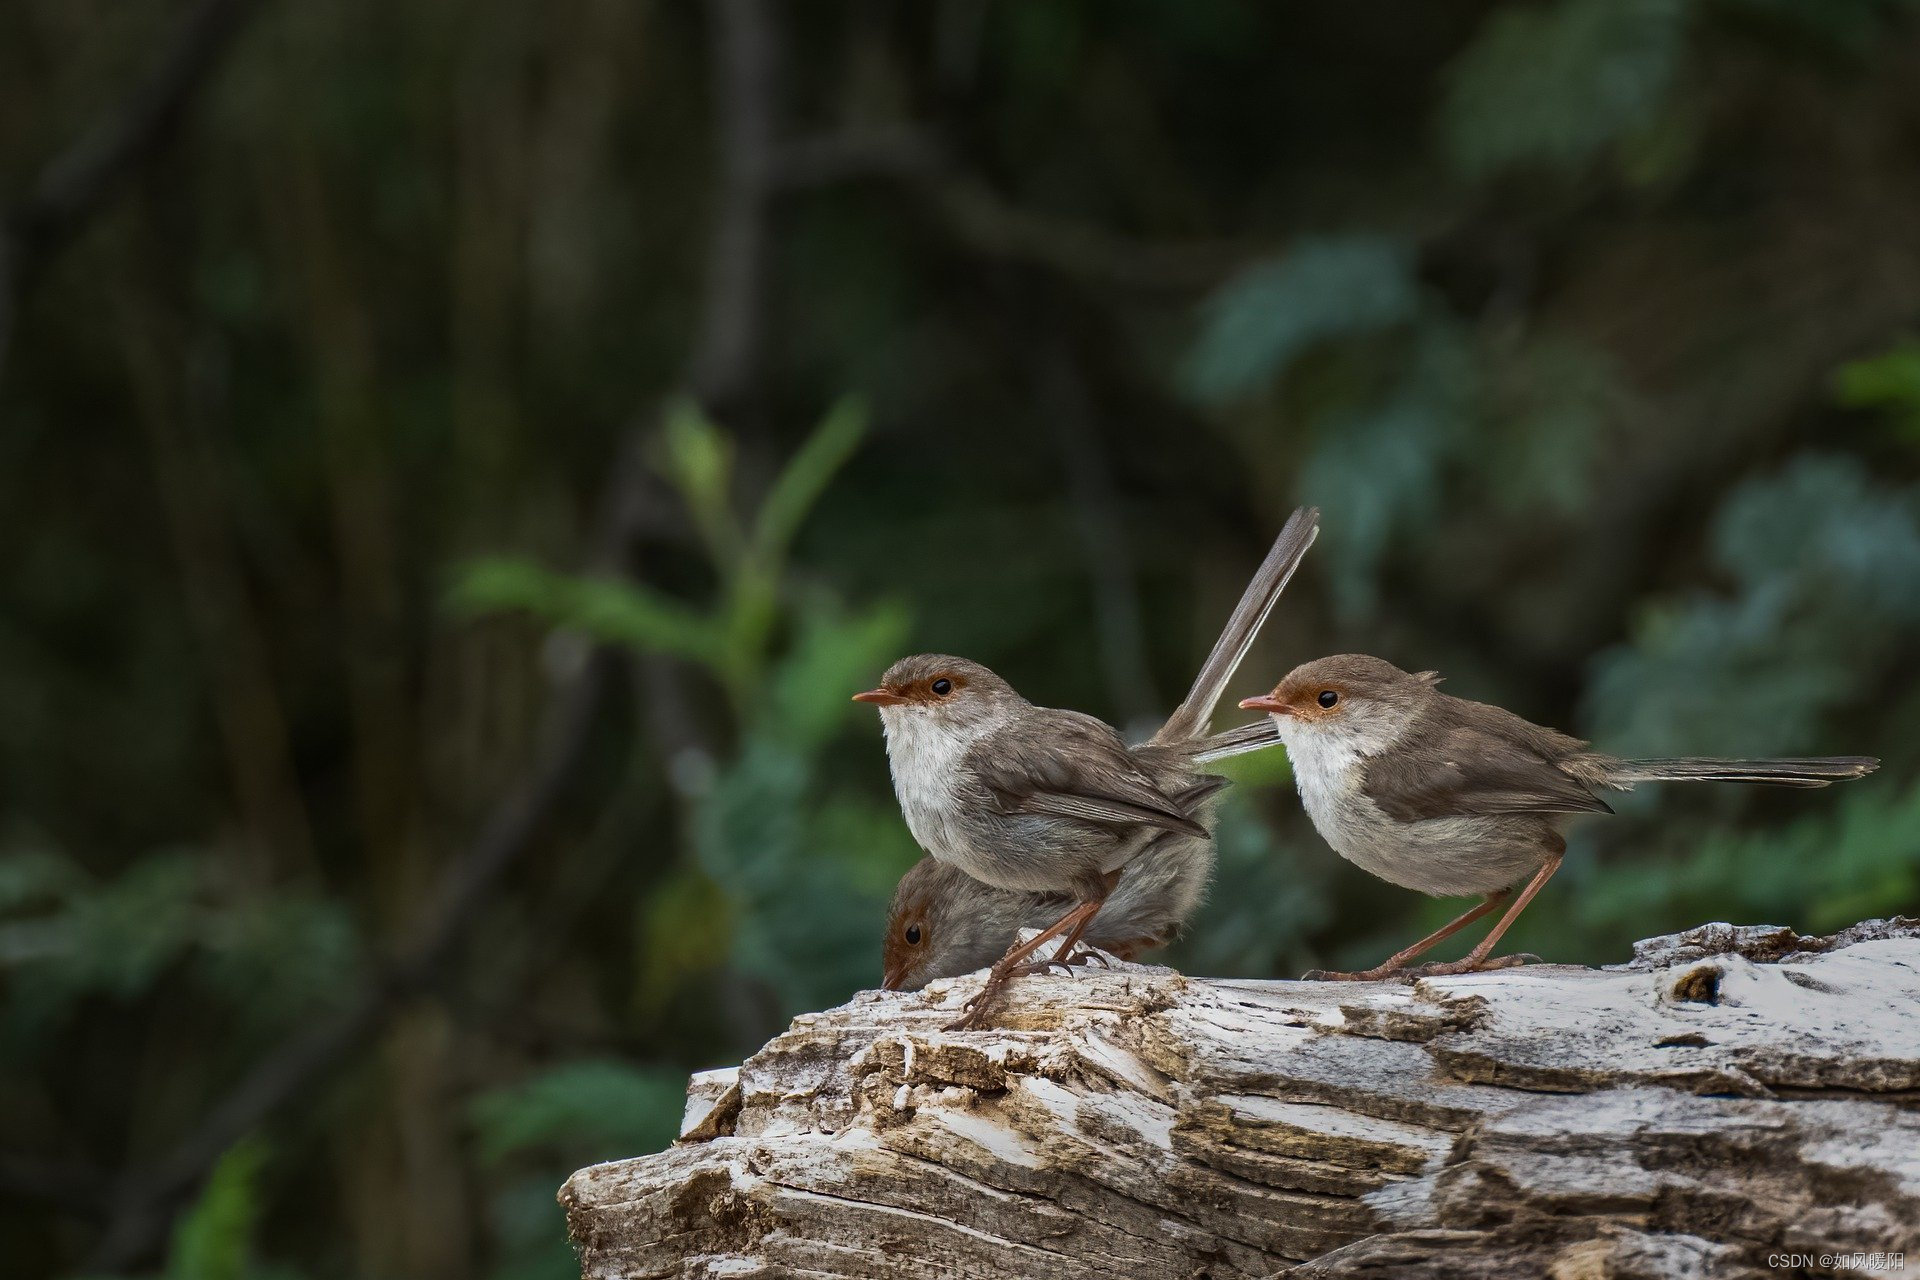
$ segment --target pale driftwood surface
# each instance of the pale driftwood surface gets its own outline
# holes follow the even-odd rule
[[[991,1031],[942,1032],[978,979],[938,983],[919,996],[866,992],[840,1008],[802,1017],[740,1067],[693,1077],[682,1141],[665,1153],[580,1170],[560,1192],[588,1280],[636,1277],[1213,1277],[1316,1276],[1704,1277],[1793,1274],[1768,1263],[1772,1254],[1829,1255],[1901,1251],[1920,1270],[1920,921],[1870,922],[1829,939],[1803,939],[1785,930],[1714,925],[1639,945],[1633,963],[1601,971],[1549,965],[1406,984],[1200,980],[1137,965],[1019,982]]]

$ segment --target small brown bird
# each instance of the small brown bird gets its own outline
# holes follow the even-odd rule
[[[1015,943],[1021,930],[1046,928],[1075,905],[1069,894],[1009,890],[987,885],[932,857],[924,857],[901,878],[890,909],[883,947],[883,988],[890,990],[918,990],[931,981],[969,973],[993,964]],[[1081,942],[1126,960],[1172,941],[1204,898],[1214,861],[1211,843],[1168,835],[1160,838],[1122,870],[1117,886],[1087,927]],[[1226,778],[1211,778],[1175,798],[1184,812],[1195,815],[1210,796],[1227,785]]]
[[[1081,713],[1034,706],[983,665],[950,655],[924,654],[902,659],[886,671],[878,688],[853,696],[880,708],[894,788],[910,830],[925,852],[988,885],[1018,892],[1068,894],[1075,905],[1040,934],[1004,954],[956,1027],[976,1025],[991,999],[1041,944],[1062,936],[1055,958],[1066,960],[1132,860],[1167,834],[1200,842],[1212,858],[1208,806],[1184,807],[1177,797],[1210,778],[1196,766],[1221,755],[1220,742],[1230,739],[1246,751],[1276,741],[1270,729],[1245,729],[1211,739],[1203,736],[1215,705],[1279,595],[1317,534],[1317,511],[1294,512],[1255,575],[1183,702],[1147,743],[1130,748],[1112,726]]]
[[[1321,836],[1342,856],[1391,883],[1436,897],[1482,895],[1484,902],[1369,971],[1308,975],[1332,979],[1371,980],[1395,973],[1435,944],[1513,899],[1488,936],[1461,961],[1423,966],[1422,974],[1448,974],[1511,966],[1527,957],[1488,958],[1494,945],[1559,866],[1566,846],[1560,829],[1575,814],[1613,812],[1596,789],[1627,790],[1648,781],[1719,781],[1817,788],[1873,772],[1879,761],[1865,757],[1746,760],[1703,758],[1624,760],[1588,750],[1586,743],[1493,706],[1441,694],[1434,672],[1411,674],[1373,656],[1337,655],[1298,666],[1270,694],[1243,700],[1241,708],[1268,712],[1289,755],[1304,806]],[[1531,876],[1516,898],[1512,886]]]

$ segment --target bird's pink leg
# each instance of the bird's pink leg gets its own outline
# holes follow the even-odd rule
[[[1077,961],[1073,958],[1073,953],[1100,908],[1117,885],[1121,873],[1118,870],[1105,874],[1103,891],[1098,898],[1086,900],[1093,908],[1073,927],[1049,960],[1021,965],[1014,976],[1030,973],[1044,972],[1056,965],[1066,968],[1091,958],[1091,952]]]
[[[1052,960],[1038,966],[1041,970],[1069,955],[1119,879],[1117,871],[1106,876],[1103,890],[1098,897],[1083,900],[1052,924],[1028,940],[1013,947],[993,966],[982,989],[964,1006],[962,1016],[944,1029],[949,1030],[975,1029],[984,1024],[986,1011],[990,1003],[1015,977],[1032,970],[1024,962],[1047,941],[1064,933],[1066,937]]]
[[[1422,976],[1441,976],[1512,967],[1538,958],[1524,955],[1510,955],[1489,959],[1489,952],[1561,864],[1562,856],[1555,853],[1537,872],[1501,919],[1469,955],[1457,961],[1437,963],[1422,966],[1414,972]]]
[[[1512,894],[1511,889],[1502,889],[1485,896],[1482,902],[1432,933],[1404,949],[1372,969],[1355,972],[1313,970],[1304,975],[1306,980],[1321,981],[1370,981],[1382,979],[1404,968],[1410,961],[1473,922],[1494,910]]]

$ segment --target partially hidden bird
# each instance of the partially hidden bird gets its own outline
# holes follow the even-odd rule
[[[1560,865],[1566,846],[1563,829],[1574,816],[1613,812],[1599,792],[1630,790],[1644,782],[1714,781],[1810,788],[1867,775],[1879,765],[1872,757],[1623,759],[1591,750],[1585,741],[1536,725],[1502,708],[1442,693],[1436,672],[1409,673],[1377,657],[1338,654],[1297,666],[1268,694],[1242,700],[1241,708],[1267,712],[1286,747],[1304,808],[1323,839],[1340,855],[1382,880],[1435,897],[1481,896],[1480,904],[1371,969],[1352,973],[1317,971],[1308,977],[1368,981],[1403,972],[1426,950],[1504,904],[1505,914],[1463,960],[1420,966],[1418,974],[1439,975],[1508,967],[1533,957],[1491,957],[1492,949]]]
[[[991,965],[1004,954],[1024,929],[1043,929],[1075,905],[1070,894],[1003,889],[980,882],[948,863],[926,855],[900,879],[890,906],[883,944],[883,989],[914,991],[937,979],[956,977]],[[1127,961],[1173,941],[1204,900],[1215,862],[1212,843],[1164,832],[1121,871],[1116,887],[1085,929],[1080,943]],[[1229,781],[1214,776],[1172,797],[1181,811],[1192,815]],[[1268,732],[1257,745],[1277,745],[1277,737]]]
[[[886,671],[878,687],[853,697],[879,708],[894,789],[910,831],[927,855],[988,887],[1020,894],[1062,895],[1068,909],[1024,943],[1010,930],[1006,949],[953,1028],[980,1026],[993,998],[1044,943],[1059,938],[1053,961],[1067,962],[1135,857],[1197,858],[1195,903],[1212,869],[1210,804],[1220,780],[1198,767],[1211,760],[1273,745],[1279,740],[1271,725],[1256,724],[1210,737],[1206,733],[1214,708],[1279,596],[1318,533],[1318,511],[1306,507],[1293,513],[1260,566],[1181,704],[1145,743],[1130,747],[1115,728],[1088,714],[1033,705],[991,670],[976,662],[942,653],[903,657]]]

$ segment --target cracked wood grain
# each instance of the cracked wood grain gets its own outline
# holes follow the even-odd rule
[[[581,1169],[560,1191],[587,1280],[651,1277],[1381,1277],[1394,1276],[1713,1277],[1767,1274],[1767,1254],[1920,1250],[1920,920],[1871,921],[1824,940],[1770,928],[1714,925],[1637,945],[1632,963],[1603,970],[1546,965],[1402,985],[1203,980],[1131,964],[1018,984],[993,1030],[942,1032],[978,979],[937,982],[920,994],[865,992],[839,1008],[805,1016],[738,1067],[694,1076],[681,1141],[665,1153]]]

